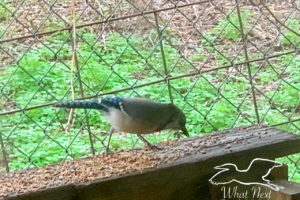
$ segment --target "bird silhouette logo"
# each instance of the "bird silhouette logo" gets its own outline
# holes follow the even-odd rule
[[[283,166],[281,165],[283,164],[272,160],[260,158],[254,158],[251,162],[247,169],[240,170],[235,164],[231,163],[227,163],[214,167],[214,169],[221,170],[215,174],[209,179],[210,183],[215,184],[213,185],[228,184],[234,182],[239,183],[243,185],[259,185],[264,186],[276,191],[278,191],[283,188],[272,183],[266,178],[274,168]]]

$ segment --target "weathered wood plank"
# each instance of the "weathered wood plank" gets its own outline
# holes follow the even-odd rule
[[[277,180],[273,182],[275,184],[283,187],[284,188],[277,192],[272,192],[271,195],[271,199],[274,200],[299,200],[300,198],[300,183],[291,182],[286,180]]]
[[[267,127],[253,127],[246,128],[234,129],[230,131],[219,132],[208,136],[187,138],[179,141],[175,145],[171,145],[164,147],[164,143],[160,145],[166,150],[163,152],[157,152],[157,154],[162,154],[166,152],[172,156],[177,155],[176,159],[171,159],[166,162],[162,162],[153,168],[144,170],[140,172],[132,172],[118,176],[111,177],[100,179],[87,183],[74,184],[69,192],[77,196],[68,199],[85,200],[135,200],[146,199],[167,200],[182,199],[186,200],[201,199],[210,199],[209,195],[208,180],[215,171],[212,167],[228,162],[236,163],[239,167],[243,168],[248,166],[250,160],[258,157],[272,159],[283,156],[300,152],[300,137],[283,131]],[[9,199],[28,199],[29,196],[31,200],[40,199],[46,199],[52,189],[31,193],[8,198]],[[58,188],[56,192],[58,197],[61,196]],[[52,194],[52,199],[56,199],[55,194]]]

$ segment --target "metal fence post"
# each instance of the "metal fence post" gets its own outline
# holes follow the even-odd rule
[[[9,167],[8,163],[7,156],[5,149],[4,143],[3,141],[2,134],[0,131],[0,142],[3,159],[3,161],[5,166],[6,172],[9,172]]]
[[[260,122],[258,110],[256,98],[254,86],[252,78],[251,68],[250,66],[248,54],[247,45],[247,37],[244,32],[243,24],[241,16],[239,4],[239,0],[235,0],[236,4],[237,12],[240,28],[243,45],[244,52],[246,63],[249,78],[249,82],[251,86],[252,97],[255,111],[256,119],[258,125]]]
[[[165,56],[162,38],[162,34],[159,28],[158,17],[156,12],[154,12],[155,22],[156,27],[158,36],[159,38],[160,47],[162,58],[164,70],[165,76],[167,82],[169,97],[172,104],[173,104],[173,98],[171,88],[170,80],[168,79],[169,75],[168,69],[167,68],[167,64]]]

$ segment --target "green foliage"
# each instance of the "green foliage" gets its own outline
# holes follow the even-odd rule
[[[287,30],[281,37],[281,43],[287,45],[293,45],[295,47],[299,47],[300,45],[300,36],[289,30]],[[298,33],[299,33],[300,29],[300,21],[296,19],[288,19],[285,23],[286,27],[287,26],[294,31]]]
[[[11,7],[9,3],[5,3],[5,2],[1,0],[0,3],[0,22],[6,20],[7,17],[9,13],[10,10],[11,12]]]
[[[203,34],[203,38],[200,41],[204,49],[197,49],[201,51],[205,50],[209,53],[215,58],[217,67],[218,66],[230,65],[230,58],[228,53],[224,52],[220,48],[224,42],[224,40],[239,41],[242,39],[241,34],[240,23],[239,18],[237,12],[231,12],[226,18],[222,20],[215,26],[211,30],[207,31]],[[244,33],[247,33],[249,28],[249,23],[252,16],[254,16],[254,12],[247,10],[241,10],[240,14],[241,20],[243,27]],[[197,54],[192,55],[192,59],[202,61],[206,59]],[[239,58],[236,59],[239,60]]]
[[[12,170],[29,167],[28,162],[38,166],[57,162],[64,159],[68,159],[65,149],[74,157],[80,157],[89,153],[89,138],[86,133],[82,134],[81,126],[85,123],[83,110],[75,110],[76,116],[82,117],[76,119],[72,128],[67,134],[62,132],[61,125],[54,122],[60,120],[66,124],[68,117],[68,112],[61,110],[55,112],[51,107],[30,110],[23,114],[13,115],[0,119],[1,129],[8,138],[6,142],[7,146],[11,146],[13,150],[10,154],[14,159],[11,163]],[[71,98],[70,85],[72,80],[76,94],[80,96],[78,79],[75,74],[76,68],[71,74],[71,47],[65,43],[70,37],[63,31],[47,39],[52,42],[45,42],[46,46],[37,46],[19,57],[18,65],[7,66],[5,70],[1,72],[0,85],[4,87],[2,92],[16,102],[20,108],[43,104]],[[126,87],[135,80],[135,76],[142,76],[144,82],[157,78],[161,78],[159,74],[148,68],[144,74],[140,70],[145,64],[145,59],[148,58],[148,64],[160,73],[164,72],[160,51],[157,47],[151,47],[140,38],[132,37],[124,38],[117,34],[110,34],[105,45],[96,42],[97,36],[90,33],[82,33],[82,38],[85,42],[78,44],[78,61],[81,73],[81,78],[84,82],[83,88],[85,95],[93,95],[100,91],[104,92]],[[108,126],[98,112],[92,110],[89,114],[89,121],[91,126],[99,130],[107,130]],[[166,60],[171,67],[179,57],[175,49],[165,44],[165,50]],[[114,148],[132,147],[132,140],[125,140],[121,142],[113,138],[112,143]],[[9,107],[15,107],[5,96],[0,96],[1,110],[5,110]],[[173,72],[179,73],[181,69],[176,67]],[[150,93],[157,88],[152,85]],[[10,130],[19,130],[13,132]]]
[[[220,38],[222,39],[226,39],[230,40],[237,41],[241,39],[241,34],[239,18],[237,12],[232,12],[227,18],[220,21],[216,26],[211,29],[210,34],[213,34],[211,35],[215,36],[220,34]],[[253,12],[252,12],[248,10],[243,10],[239,13],[241,14],[241,20],[245,34],[247,31],[247,26],[249,23],[249,17],[254,15]]]
[[[85,111],[81,110],[75,110],[75,119],[69,131],[65,133],[63,126],[68,122],[69,112],[65,110],[48,107],[44,107],[0,118],[0,132],[4,133],[5,142],[12,159],[10,166],[13,170],[21,169],[31,166],[42,166],[73,158],[91,155],[89,142],[88,131],[81,127],[86,127]],[[97,41],[97,35],[82,31],[78,39],[84,41],[78,43],[77,52],[81,78],[84,82],[83,89],[86,96],[128,87],[137,82],[141,84],[161,79],[164,69],[159,45],[154,46],[148,42],[136,36],[125,35],[125,37],[115,33],[108,35],[104,44]],[[0,97],[0,110],[6,110],[16,107],[4,97],[8,96],[15,101],[21,108],[31,106],[54,102],[64,99],[71,99],[70,84],[73,83],[76,97],[80,96],[78,75],[71,65],[71,47],[67,41],[70,40],[68,32],[62,32],[47,38],[46,46],[37,46],[21,57],[18,65],[7,66],[0,76],[0,87],[5,86],[2,92],[6,95]],[[192,78],[184,78],[171,80],[172,92],[176,105],[183,109],[187,116],[187,128],[191,135],[203,134],[236,126],[243,126],[252,124],[245,117],[240,115],[241,111],[250,120],[255,121],[252,99],[247,92],[250,88],[248,79],[238,75],[233,75],[225,68],[217,72],[206,73]],[[278,71],[268,70],[259,71],[256,78],[257,84],[266,85],[270,84],[278,79],[278,74],[284,69],[285,65],[289,65],[284,74],[285,79],[292,85],[282,84],[273,99],[274,104],[278,105],[289,114],[293,112],[293,108],[299,104],[299,83],[300,71],[294,70],[300,68],[300,56],[287,55],[282,57],[278,66]],[[184,74],[191,70],[189,65],[180,59],[176,49],[164,42],[165,58],[167,65],[173,76]],[[142,96],[166,103],[170,101],[166,84],[154,84],[141,88],[136,88],[135,91]],[[220,38],[237,41],[240,36],[240,31],[224,19],[206,35],[210,41],[224,28]],[[89,122],[92,131],[98,138],[105,139],[99,133],[109,128],[102,115],[94,110],[88,110]],[[116,134],[112,137],[111,148],[116,149],[132,147],[137,139],[135,135],[125,134]],[[285,118],[272,107],[266,116],[267,123],[282,122]],[[201,54],[206,50],[213,52],[210,43],[204,42],[204,47],[198,50],[190,59],[203,61],[207,58]],[[170,138],[168,134],[162,133],[146,136],[152,142],[158,142]],[[228,64],[227,54],[221,55],[214,51],[217,65],[222,66]],[[258,98],[260,108],[260,115],[266,113],[269,104]],[[243,10],[241,17],[246,28],[248,22],[248,17],[252,15]],[[228,19],[239,28],[238,19],[236,13],[232,13]],[[96,151],[100,153],[104,150],[100,141],[96,140]],[[137,96],[131,91],[126,91],[117,95],[132,96]],[[265,95],[270,96],[276,92],[275,88]],[[137,146],[143,145],[140,141]],[[182,101],[184,96],[187,101]]]
[[[291,55],[286,55],[281,57],[281,63],[283,64],[285,72],[282,76],[283,79],[286,79],[286,77],[289,77],[287,81],[282,83],[278,92],[274,97],[273,102],[281,107],[286,109],[291,110],[295,109],[295,106],[299,105],[300,99],[300,70],[296,70],[300,68],[300,57],[298,54],[297,56]]]

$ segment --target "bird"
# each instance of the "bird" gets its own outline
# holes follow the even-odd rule
[[[209,180],[211,183],[216,185],[223,184],[228,184],[232,182],[237,182],[243,185],[253,185],[253,184],[265,186],[277,191],[281,188],[280,187],[269,182],[271,181],[267,179],[266,178],[274,168],[283,166],[281,165],[283,164],[272,160],[261,158],[256,158],[252,160],[247,169],[242,170],[238,169],[236,165],[232,163],[226,163],[222,165],[214,167],[215,169],[220,170],[220,171],[213,175]]]
[[[64,101],[54,104],[54,107],[71,108],[96,109],[103,113],[104,117],[110,125],[108,144],[106,148],[107,153],[109,150],[109,145],[112,134],[116,132],[122,132],[136,134],[148,147],[157,147],[146,140],[142,135],[153,133],[164,130],[181,130],[183,135],[189,136],[186,126],[186,117],[182,110],[175,105],[170,103],[160,103],[147,98],[135,97],[131,98],[111,97],[106,97],[101,99]]]

